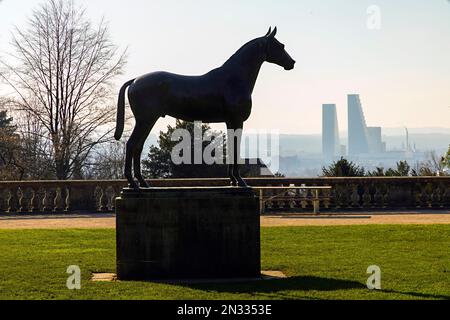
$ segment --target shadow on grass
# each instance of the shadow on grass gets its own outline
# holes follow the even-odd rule
[[[310,276],[296,276],[283,279],[262,280],[230,283],[209,283],[183,284],[181,285],[193,289],[223,293],[246,294],[264,296],[281,299],[296,299],[300,298],[311,299],[319,299],[321,298],[307,296],[307,291],[319,291],[323,292],[356,289],[368,290],[365,284],[356,281]],[[407,292],[392,290],[380,290],[380,292],[388,294],[398,294],[410,296],[420,299],[440,299],[449,300],[450,296],[435,294],[430,294],[415,292]],[[300,295],[292,291],[305,291],[305,293]]]
[[[296,276],[283,279],[259,280],[255,281],[228,283],[218,283],[184,284],[182,285],[193,289],[223,293],[243,293],[255,295],[271,295],[283,299],[291,299],[298,298],[299,295],[289,294],[289,291],[330,291],[354,289],[362,289],[366,286],[357,281],[345,280],[308,276]],[[311,297],[303,297],[307,298],[311,299]]]
[[[386,290],[382,289],[384,290],[379,290],[384,293],[389,293],[407,295],[412,296],[416,298],[431,299],[437,299],[450,300],[450,296],[443,295],[437,294],[430,294],[414,292],[407,292],[392,290]]]

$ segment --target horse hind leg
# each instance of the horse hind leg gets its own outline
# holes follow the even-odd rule
[[[132,165],[134,156],[139,146],[139,143],[144,135],[146,131],[146,126],[140,122],[136,122],[135,128],[134,128],[132,133],[126,145],[125,169],[124,174],[129,183],[129,187],[135,189],[139,189],[139,186],[133,178],[132,173]]]
[[[141,168],[141,156],[144,145],[147,138],[158,118],[156,116],[155,118],[145,124],[144,129],[133,155],[133,161],[134,175],[138,181],[141,188],[148,188],[149,186],[147,182],[145,180],[142,175]]]

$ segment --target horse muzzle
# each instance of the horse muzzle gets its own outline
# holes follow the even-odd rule
[[[294,69],[294,66],[296,62],[297,61],[294,60],[290,61],[286,66],[285,64],[284,69],[289,71],[290,70]]]

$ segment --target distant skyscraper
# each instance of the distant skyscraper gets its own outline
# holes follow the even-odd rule
[[[365,119],[360,100],[359,95],[353,94],[348,95],[348,153],[351,155],[369,153],[370,151],[368,130],[366,124]]]
[[[336,104],[323,104],[322,109],[322,147],[323,155],[325,159],[330,160],[336,156],[340,154],[340,149],[339,134],[337,117],[336,108]]]

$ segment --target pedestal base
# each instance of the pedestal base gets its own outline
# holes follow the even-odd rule
[[[157,279],[187,279],[260,277],[260,235],[259,202],[255,192],[250,188],[222,187],[199,187],[197,188],[151,188],[138,191],[124,189],[120,197],[116,199],[116,234],[117,256],[117,277],[122,280]]]

